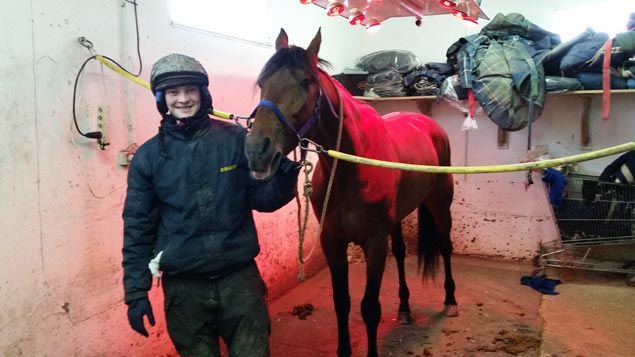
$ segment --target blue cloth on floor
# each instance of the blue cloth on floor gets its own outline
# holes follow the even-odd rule
[[[524,276],[520,278],[521,285],[527,285],[540,292],[544,294],[552,295],[556,295],[560,293],[555,291],[555,287],[559,284],[561,284],[561,280],[547,278],[538,276],[536,277],[528,276]]]
[[[549,191],[549,201],[553,206],[557,208],[561,206],[564,193],[564,187],[566,184],[566,180],[563,174],[559,171],[551,168],[546,168],[543,172],[541,177],[542,181],[548,183],[550,188]]]

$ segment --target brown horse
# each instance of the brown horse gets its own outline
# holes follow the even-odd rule
[[[456,316],[458,312],[454,295],[455,286],[451,272],[451,217],[450,208],[453,198],[453,180],[450,174],[440,175],[403,171],[339,162],[337,167],[333,159],[321,153],[312,180],[313,190],[311,201],[316,216],[321,216],[330,176],[336,166],[330,201],[324,220],[320,242],[330,269],[338,329],[338,356],[350,356],[351,350],[348,323],[350,304],[348,281],[347,245],[352,242],[362,247],[366,260],[366,286],[361,308],[368,339],[368,356],[377,356],[377,330],[381,315],[379,295],[388,247],[387,236],[392,235],[392,251],[397,261],[399,276],[400,322],[410,322],[409,294],[404,271],[405,248],[400,222],[406,216],[419,206],[419,263],[423,265],[424,276],[433,275],[439,253],[444,257],[446,314]],[[433,119],[420,114],[399,112],[381,117],[372,107],[358,101],[318,65],[328,64],[317,57],[322,38],[319,30],[307,49],[288,45],[287,34],[282,29],[276,41],[276,52],[266,64],[258,78],[261,94],[261,101],[254,112],[254,122],[245,144],[245,150],[253,176],[259,179],[266,179],[277,170],[281,157],[309,139],[328,149],[339,147],[340,151],[374,159],[425,165],[450,165],[450,146],[446,133]],[[339,135],[340,121],[343,127]],[[338,136],[342,138],[337,146]]]

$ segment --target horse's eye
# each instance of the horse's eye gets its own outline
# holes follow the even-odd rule
[[[311,80],[307,78],[303,79],[300,83],[300,84],[303,88],[308,89],[309,85],[310,87],[311,81]]]

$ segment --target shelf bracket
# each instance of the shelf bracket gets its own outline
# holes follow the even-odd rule
[[[500,149],[505,149],[509,148],[508,136],[508,132],[504,130],[499,127],[497,130],[497,147]]]
[[[589,123],[589,119],[591,103],[592,98],[588,96],[582,96],[581,98],[583,102],[581,118],[580,125],[580,143],[582,147],[588,147],[590,143],[591,138],[590,137]]]
[[[418,108],[421,113],[427,116],[430,116],[431,112],[431,102],[429,101],[417,101],[416,104]]]

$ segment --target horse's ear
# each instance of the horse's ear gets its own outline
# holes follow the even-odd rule
[[[307,49],[307,51],[312,59],[317,60],[321,42],[321,27],[320,27],[317,32],[315,36]]]
[[[288,37],[284,29],[282,27],[275,43],[275,47],[276,51],[277,51],[283,48],[288,48]]]

